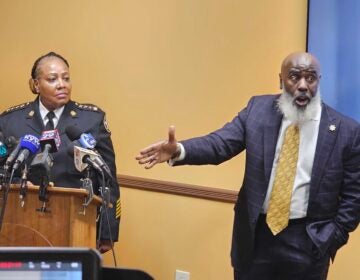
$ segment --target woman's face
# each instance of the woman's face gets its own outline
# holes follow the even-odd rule
[[[69,102],[71,96],[71,92],[72,86],[71,84],[69,70],[67,66],[64,61],[59,58],[55,57],[47,57],[40,61],[37,72],[38,74],[34,82],[35,90],[39,95],[41,101],[46,108],[51,111],[55,109],[59,108]]]

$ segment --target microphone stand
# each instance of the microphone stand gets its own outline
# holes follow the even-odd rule
[[[26,194],[27,194],[27,177],[28,169],[26,163],[22,171],[22,173],[20,185],[20,195],[19,193],[20,203],[21,207],[24,207]]]
[[[35,210],[37,211],[47,213],[51,212],[51,211],[47,209],[46,204],[49,201],[48,196],[48,189],[47,189],[49,185],[49,177],[46,175],[45,175],[41,177],[39,187],[39,196],[38,194],[39,200],[43,202],[41,207]]]
[[[86,213],[86,208],[91,202],[93,200],[94,192],[92,180],[90,178],[90,166],[89,166],[85,169],[86,177],[81,179],[82,183],[82,188],[88,191],[88,195],[87,196],[84,200],[83,207],[83,211],[79,212],[79,214],[85,215]]]
[[[8,181],[7,182],[8,169],[6,169],[5,172],[2,184],[2,189],[1,189],[3,192],[2,196],[0,199],[0,232],[2,227],[5,212],[7,201],[8,194],[10,190],[11,183],[14,175],[15,170],[13,169],[12,168],[11,174]]]
[[[108,208],[109,208],[111,204],[110,199],[110,189],[109,184],[110,186],[111,180],[109,183],[109,180],[105,180],[104,172],[101,172],[102,178],[102,183],[100,187],[99,186],[99,191],[102,198],[102,204],[100,208],[99,215],[100,219],[99,220],[99,228],[98,245],[101,238],[102,224],[103,218],[103,214],[105,214],[107,227],[108,227],[109,237],[111,245],[111,249],[113,256],[114,263],[115,267],[117,267],[116,256],[115,257],[114,246],[113,237],[112,237],[110,221]]]

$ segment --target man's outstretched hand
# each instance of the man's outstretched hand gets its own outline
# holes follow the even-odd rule
[[[177,148],[177,142],[175,138],[175,127],[170,125],[168,135],[168,140],[164,140],[153,144],[141,150],[139,155],[135,157],[139,164],[145,165],[146,170],[151,168],[158,163],[161,163],[167,161],[172,158],[178,157],[179,152]]]

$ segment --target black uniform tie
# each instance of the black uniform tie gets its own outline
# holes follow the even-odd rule
[[[55,117],[55,113],[53,111],[49,111],[46,116],[47,116],[48,120],[48,121],[45,127],[45,130],[52,130],[54,129],[54,125],[53,118]]]

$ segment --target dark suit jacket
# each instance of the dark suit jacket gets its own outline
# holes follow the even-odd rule
[[[246,149],[246,161],[245,174],[235,207],[232,248],[232,263],[234,267],[238,267],[251,258],[254,244],[254,230],[265,199],[269,182],[282,116],[277,107],[277,100],[280,95],[254,96],[250,101],[245,109],[240,112],[233,120],[220,129],[205,136],[182,141],[186,152],[186,159],[176,164],[219,164],[231,158]],[[325,104],[322,104],[322,112],[316,149],[311,178],[306,230],[320,256],[328,252],[334,258],[337,249],[347,242],[349,232],[354,230],[359,223],[360,203],[360,127],[357,122],[340,114]],[[331,125],[335,126],[335,130],[330,129]]]
[[[72,144],[65,132],[66,127],[71,126],[77,126],[81,131],[92,134],[95,138],[97,142],[96,148],[110,168],[113,178],[116,178],[116,174],[115,157],[112,142],[110,137],[110,133],[104,124],[105,113],[96,106],[88,104],[81,104],[70,101],[65,107],[57,126],[61,139],[61,143],[58,152],[54,153],[54,163],[51,172],[51,180],[55,185],[60,187],[79,188],[83,183],[79,180],[85,176],[76,170],[74,164],[74,160],[68,153],[68,147]],[[13,136],[18,139],[26,134],[31,134],[35,136],[40,137],[44,127],[39,111],[38,98],[35,101],[22,104],[8,109],[0,117],[0,130],[4,133],[5,137]],[[116,218],[116,207],[113,207],[109,213],[112,239],[116,241],[118,239],[119,223],[119,218]],[[115,206],[119,198],[119,187],[115,179],[111,186],[111,203]],[[110,239],[110,235],[105,217],[103,223],[101,233],[101,239],[106,240]],[[95,181],[94,188],[99,187]]]

